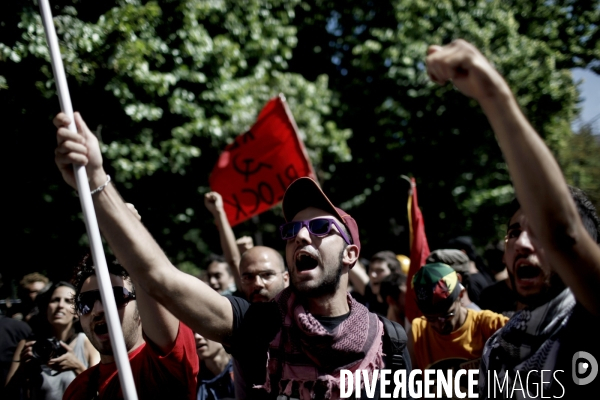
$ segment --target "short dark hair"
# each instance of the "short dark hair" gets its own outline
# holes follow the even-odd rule
[[[228,262],[226,260],[224,256],[212,253],[205,257],[203,264],[204,264],[206,269],[214,262],[226,264],[228,273],[232,276],[232,272]]]
[[[596,208],[586,195],[584,191],[578,188],[568,185],[568,188],[584,226],[587,231],[596,243],[600,243],[600,219],[598,216]],[[521,208],[518,199],[514,198],[509,207],[510,214],[508,222],[516,212]]]
[[[389,268],[391,273],[397,273],[401,272],[401,267],[400,263],[396,257],[396,255],[391,251],[381,251],[374,254],[371,258],[369,265],[375,261],[382,261],[386,262]]]
[[[87,253],[75,268],[71,282],[75,288],[76,296],[78,296],[85,280],[91,276],[96,274],[95,266],[93,265],[93,261],[90,253]],[[113,259],[109,262],[107,261],[108,272],[113,275],[121,277],[125,280],[127,280],[131,283],[133,292],[135,290],[135,286],[129,274],[116,259]]]
[[[389,296],[396,300],[400,294],[400,286],[406,285],[407,281],[407,276],[401,272],[399,273],[393,273],[387,276],[381,281],[380,292],[381,297],[384,301]]]

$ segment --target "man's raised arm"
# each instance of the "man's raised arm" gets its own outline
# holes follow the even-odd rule
[[[516,193],[529,225],[528,231],[544,250],[546,259],[587,310],[600,316],[600,291],[596,290],[600,282],[600,249],[584,228],[561,171],[550,151],[522,113],[516,100],[506,82],[485,57],[472,45],[462,40],[457,40],[446,46],[431,46],[428,51],[427,64],[428,72],[433,81],[442,84],[449,81],[464,94],[477,100],[488,118],[507,162]]]
[[[205,194],[204,201],[206,207],[214,217],[216,226],[219,232],[220,242],[224,257],[229,266],[234,278],[236,286],[239,290],[242,287],[239,266],[241,258],[235,236],[227,217],[224,207],[222,198],[220,194],[216,192],[210,192]]]
[[[108,184],[100,191],[92,196],[100,229],[120,263],[126,268],[136,283],[180,320],[197,332],[212,340],[223,341],[232,334],[233,314],[229,301],[199,280],[193,279],[173,266],[160,247],[143,225],[127,207],[113,184]],[[57,128],[57,148],[55,152],[55,161],[65,181],[75,189],[76,185],[72,164],[85,165],[90,188],[95,189],[107,183],[107,175],[102,166],[102,158],[98,142],[79,114],[75,113],[75,121],[78,132],[68,130],[69,120],[65,114],[61,113],[54,118],[54,123]],[[157,332],[157,339],[161,342],[161,333]],[[144,329],[150,321],[143,320]],[[169,332],[162,332],[168,336]]]

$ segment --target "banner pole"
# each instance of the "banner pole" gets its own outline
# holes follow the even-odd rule
[[[114,297],[110,278],[103,249],[98,225],[89,188],[85,167],[80,165],[73,165],[86,228],[90,243],[92,256],[99,285],[99,289],[104,307],[107,321],[110,339],[117,367],[123,395],[126,400],[138,400],[133,379],[131,368]],[[61,109],[72,121],[68,128],[72,131],[77,132],[73,114],[73,109],[59,47],[56,33],[48,0],[39,0],[40,10],[50,52],[52,67]]]
[[[317,181],[318,181],[317,175],[312,165],[312,163],[301,138],[298,127],[291,111],[288,105],[284,94],[279,92],[278,98],[282,104],[286,114],[289,120],[298,142],[301,150],[307,162],[309,170],[309,177]]]

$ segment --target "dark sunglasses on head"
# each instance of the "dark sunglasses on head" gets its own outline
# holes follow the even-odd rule
[[[309,220],[297,221],[291,221],[280,226],[280,232],[282,240],[289,240],[295,238],[303,227],[306,226],[310,234],[319,237],[327,236],[331,230],[333,225],[335,226],[340,234],[348,245],[352,243],[338,223],[332,218],[320,217]]]
[[[91,312],[96,301],[101,301],[100,290],[91,290],[79,294],[76,299],[76,306],[77,310],[80,315],[85,315]],[[115,286],[112,287],[113,293],[117,307],[124,307],[129,302],[136,299],[136,295],[123,287]]]

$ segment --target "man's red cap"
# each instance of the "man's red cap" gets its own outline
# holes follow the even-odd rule
[[[334,206],[321,189],[317,182],[308,177],[302,177],[297,179],[289,185],[284,195],[282,206],[285,220],[288,222],[292,220],[297,213],[309,207],[318,208],[331,214],[344,224],[348,231],[353,244],[357,246],[360,254],[360,248],[361,248],[357,223],[350,215],[341,209]]]

